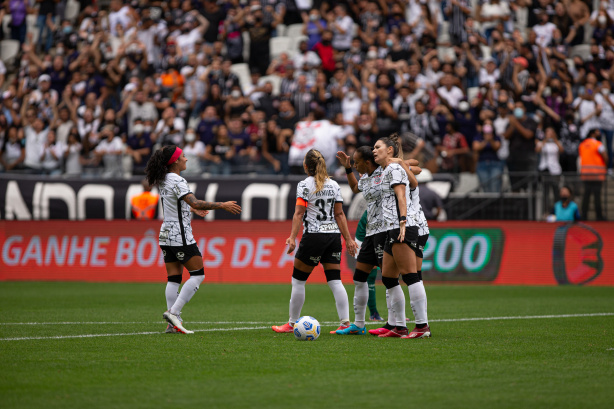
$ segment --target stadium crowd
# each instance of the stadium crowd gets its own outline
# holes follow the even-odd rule
[[[500,191],[500,175],[505,171],[539,171],[554,175],[577,171],[578,146],[593,128],[600,129],[607,148],[611,172],[614,128],[614,96],[610,91],[614,73],[614,0],[597,2],[578,0],[374,0],[342,1],[310,0],[134,0],[130,3],[83,0],[6,0],[1,15],[4,25],[1,35],[20,44],[15,56],[3,51],[0,67],[1,110],[0,115],[1,166],[4,172],[113,177],[141,174],[155,147],[171,144],[182,146],[189,160],[185,174],[289,173],[288,153],[298,121],[327,120],[341,131],[331,136],[346,153],[396,131],[402,131],[408,157],[417,159],[433,172],[477,172],[485,191]],[[68,16],[77,6],[79,15]]]

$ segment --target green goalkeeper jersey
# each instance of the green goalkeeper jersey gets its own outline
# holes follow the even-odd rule
[[[367,211],[365,211],[362,216],[357,227],[355,238],[360,241],[364,241],[366,233],[367,217]]]

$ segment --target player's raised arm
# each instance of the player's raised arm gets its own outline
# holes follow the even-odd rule
[[[209,202],[196,199],[193,193],[189,193],[189,194],[183,197],[183,200],[194,209],[201,210],[214,210],[219,209],[227,211],[233,214],[239,214],[242,210],[240,206],[235,201],[221,202]]]

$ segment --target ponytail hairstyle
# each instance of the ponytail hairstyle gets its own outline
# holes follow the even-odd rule
[[[383,137],[379,139],[381,141],[386,144],[387,147],[393,147],[393,157],[403,159],[403,152],[402,148],[401,139],[398,133],[394,133],[387,137]]]
[[[147,163],[145,171],[147,181],[150,186],[159,186],[162,181],[164,181],[166,175],[169,171],[170,166],[168,162],[171,158],[177,147],[174,145],[168,145],[155,151]]]
[[[366,162],[372,162],[370,163],[377,167],[378,166],[375,162],[373,153],[373,149],[370,147],[365,145],[360,147],[356,149],[356,152],[360,153],[362,159]]]
[[[324,186],[325,181],[328,177],[325,160],[322,155],[319,151],[314,149],[310,149],[307,153],[305,157],[305,164],[307,168],[307,172],[309,176],[314,176],[316,183],[316,188],[315,192],[319,192]]]

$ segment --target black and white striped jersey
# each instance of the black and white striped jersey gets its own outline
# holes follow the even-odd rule
[[[194,244],[195,241],[192,233],[190,207],[183,199],[187,194],[192,193],[186,180],[182,177],[174,173],[167,173],[166,177],[159,187],[159,191],[162,202],[164,220],[160,230],[159,239],[159,245],[174,246],[184,246]]]
[[[388,231],[384,224],[382,204],[382,194],[381,187],[383,179],[383,168],[379,167],[370,175],[364,174],[358,182],[358,189],[362,192],[367,204],[367,220],[365,237],[368,237],[378,233]]]
[[[407,218],[406,226],[418,226],[416,214],[411,198],[408,177],[404,169],[399,164],[391,163],[384,170],[382,176],[383,181],[381,186],[382,194],[382,210],[384,222],[386,227],[386,231],[400,228],[399,219],[401,214],[398,207],[398,203],[394,187],[400,184],[404,184],[406,188]]]
[[[411,191],[411,199],[413,206],[414,210],[416,211],[417,221],[418,226],[419,230],[418,235],[423,236],[429,234],[429,229],[428,225],[427,220],[421,206],[419,196],[419,186],[412,190]]]
[[[335,203],[343,203],[339,185],[333,180],[329,178],[325,182],[323,187],[319,192],[315,192],[316,188],[315,178],[311,176],[297,184],[297,199],[301,199],[307,202],[307,208],[303,219],[304,225],[303,234],[308,233],[340,233],[334,214],[334,207]]]

